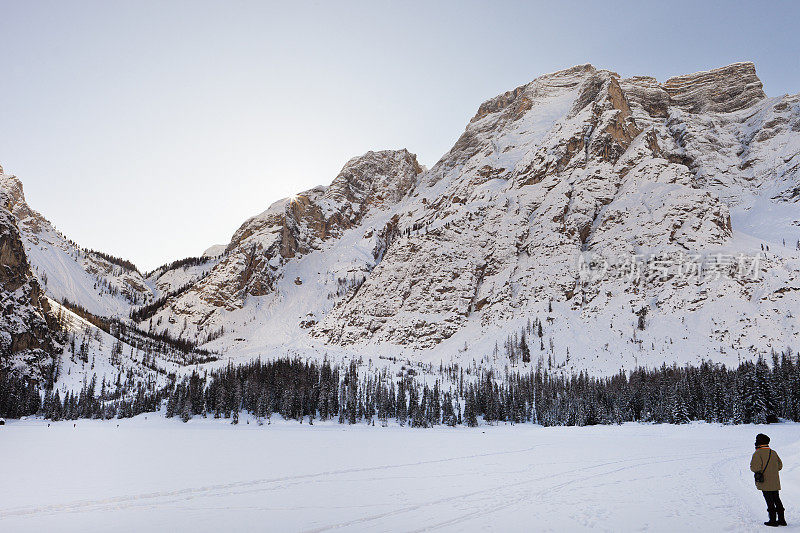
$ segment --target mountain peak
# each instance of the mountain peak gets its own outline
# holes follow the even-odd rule
[[[17,220],[36,225],[36,222],[43,219],[41,215],[29,207],[25,198],[22,181],[14,175],[6,175],[0,172],[0,203],[7,209],[14,214]]]
[[[328,188],[324,196],[338,201],[344,199],[361,203],[371,203],[385,201],[393,204],[398,201],[415,185],[417,176],[424,172],[415,155],[404,148],[399,150],[370,151],[360,156],[354,157],[347,162]]]
[[[531,101],[544,92],[550,90],[556,91],[560,89],[578,86],[583,80],[600,72],[606,72],[615,76],[617,74],[606,71],[600,71],[590,64],[583,64],[539,76],[527,83],[512,90],[508,91],[482,103],[475,116],[471,119],[471,123],[481,119],[486,116],[508,108],[513,118],[520,116],[530,109]]]

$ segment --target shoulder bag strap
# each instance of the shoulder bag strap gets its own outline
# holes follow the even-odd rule
[[[761,472],[763,475],[769,463],[770,457],[771,459],[771,449],[770,449],[768,457],[768,459]]]

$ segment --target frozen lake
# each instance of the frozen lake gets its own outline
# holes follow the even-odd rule
[[[0,453],[4,460],[0,492],[0,531],[466,531],[763,531],[766,512],[762,496],[754,487],[748,465],[756,432],[767,432],[784,462],[782,495],[791,531],[800,523],[800,425],[745,426],[691,425],[637,425],[560,428],[525,426],[419,429],[284,423],[261,427],[243,422],[238,426],[211,420],[195,420],[187,424],[153,415],[116,422],[83,421],[54,423],[50,428],[42,420],[12,421],[0,429]]]

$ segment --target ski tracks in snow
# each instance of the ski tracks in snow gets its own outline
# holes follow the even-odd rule
[[[568,487],[596,481],[624,471],[652,465],[670,463],[717,454],[720,452],[702,452],[657,460],[651,457],[638,457],[604,462],[592,465],[545,475],[532,477],[518,481],[438,499],[421,502],[402,508],[347,521],[305,530],[305,533],[317,533],[356,526],[360,529],[368,524],[385,518],[394,517],[429,507],[460,501],[480,496],[478,500],[470,500],[471,511],[456,517],[419,528],[407,530],[415,533],[457,526],[455,529],[461,529],[472,520],[530,502],[543,503],[544,499]],[[533,484],[545,484],[544,489],[519,491]],[[546,481],[568,477],[565,481],[549,485]]]
[[[66,512],[74,513],[79,512],[121,509],[126,507],[148,505],[156,507],[195,498],[215,497],[281,489],[291,485],[316,479],[356,473],[374,472],[433,465],[451,462],[483,459],[491,457],[531,452],[541,444],[524,449],[476,454],[397,464],[350,468],[266,479],[260,479],[179,489],[167,491],[157,491],[107,498],[37,506],[0,509],[0,520],[11,517]]]

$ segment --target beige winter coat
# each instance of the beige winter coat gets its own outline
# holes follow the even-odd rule
[[[779,472],[782,468],[782,462],[777,453],[767,447],[760,447],[754,453],[751,460],[750,467],[751,471],[755,473],[764,470],[764,483],[756,483],[756,489],[764,491],[776,491],[781,489],[780,483]],[[771,455],[767,464],[770,451]],[[766,464],[766,471],[764,469]]]

